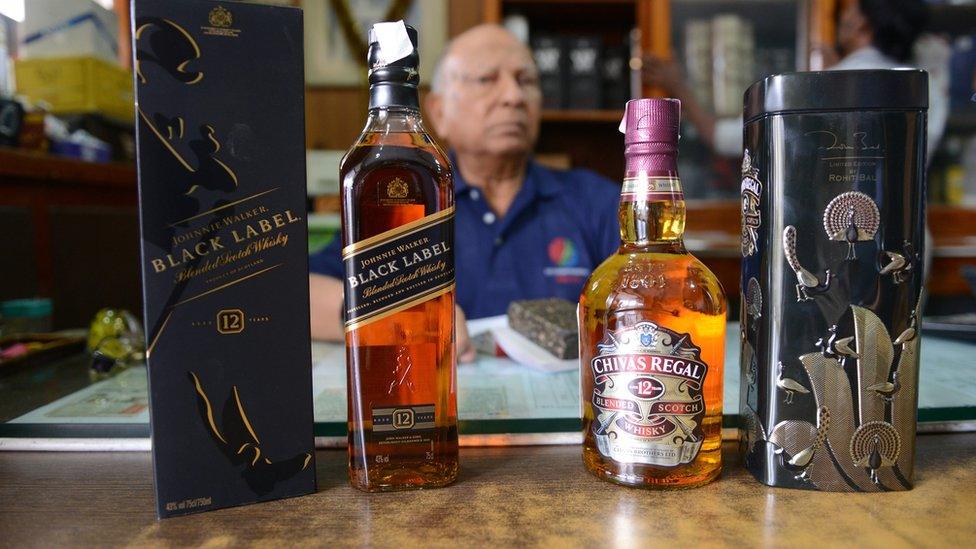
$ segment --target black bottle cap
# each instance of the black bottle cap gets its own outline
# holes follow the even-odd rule
[[[399,21],[395,23],[378,23],[372,26],[369,32],[369,45],[367,59],[369,69],[370,99],[369,108],[402,106],[419,110],[418,90],[419,72],[418,32],[412,27]]]

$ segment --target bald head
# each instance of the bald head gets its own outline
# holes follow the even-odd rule
[[[513,34],[503,27],[495,24],[482,24],[471,28],[452,39],[446,46],[444,51],[435,68],[431,86],[433,91],[442,91],[450,74],[472,61],[483,60],[487,48],[519,53],[532,60],[531,51]]]
[[[537,70],[530,50],[510,32],[498,25],[484,24],[472,28],[454,38],[447,47],[435,70],[431,93],[426,104],[428,114],[436,130],[458,154],[502,155],[523,155],[527,159],[538,135],[541,100]]]

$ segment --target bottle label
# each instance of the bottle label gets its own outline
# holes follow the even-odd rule
[[[644,175],[624,179],[621,191],[621,201],[626,202],[649,201],[683,201],[684,197],[679,178],[671,177],[652,177]]]
[[[435,428],[435,405],[431,404],[419,405],[388,406],[372,409],[372,441],[379,445],[427,444],[432,441],[431,433]]]
[[[345,331],[349,331],[437,297],[454,289],[455,279],[454,248],[454,206],[347,246],[342,250],[345,269],[344,286],[344,305]]]
[[[679,334],[650,322],[639,322],[635,326],[608,333],[598,347],[598,355],[589,362],[595,385],[591,401],[597,419],[591,424],[597,447],[602,455],[620,463],[636,463],[672,468],[695,460],[704,439],[701,423],[705,413],[703,386],[709,368],[701,360],[699,347],[694,345],[688,334]]]
[[[758,231],[761,225],[761,207],[762,183],[759,179],[758,168],[754,166],[748,149],[745,149],[741,171],[742,178],[741,183],[741,249],[742,257],[746,258],[755,254],[758,249]]]

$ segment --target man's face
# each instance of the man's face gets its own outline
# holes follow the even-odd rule
[[[856,1],[848,1],[842,10],[839,18],[837,32],[837,43],[842,55],[850,54],[853,50],[857,48],[857,39],[865,31],[866,21]]]
[[[454,149],[467,153],[501,155],[530,153],[538,137],[541,106],[542,99],[538,81],[538,73],[529,51],[513,37],[499,32],[476,36],[462,44],[453,52],[446,65],[442,93],[442,109],[435,123],[437,131],[443,135]]]

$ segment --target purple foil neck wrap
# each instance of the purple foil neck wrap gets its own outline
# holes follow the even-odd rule
[[[677,172],[677,147],[680,119],[680,101],[676,99],[638,99],[627,102],[625,113],[625,146],[626,174],[646,173],[652,175],[669,175]]]

